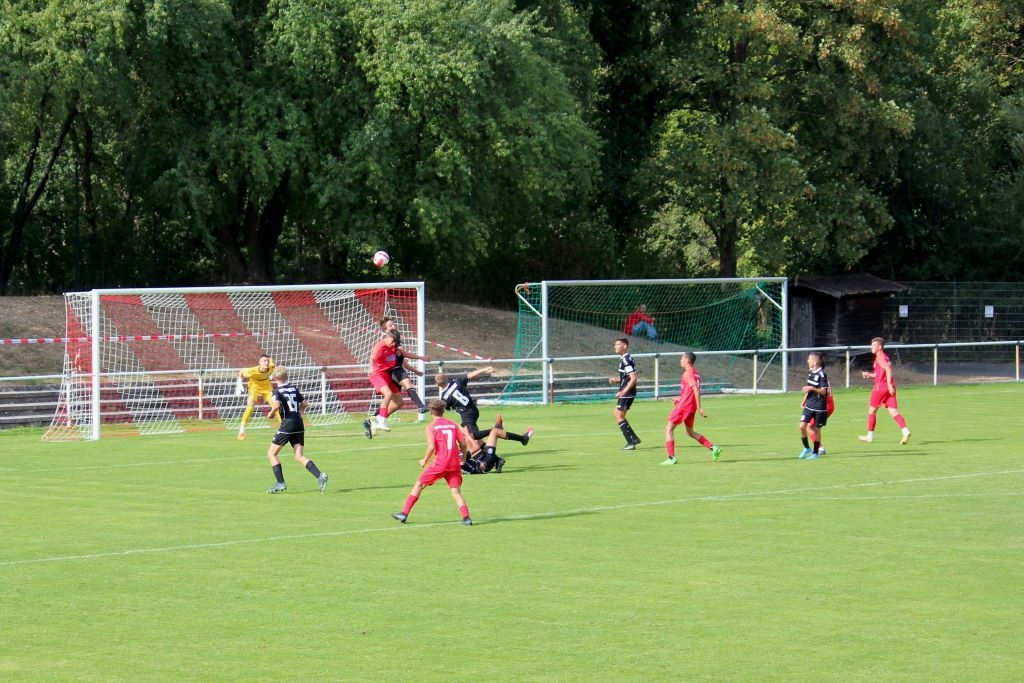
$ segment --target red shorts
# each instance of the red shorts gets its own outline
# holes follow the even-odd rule
[[[687,427],[692,429],[695,419],[696,411],[689,410],[685,410],[681,403],[680,405],[675,406],[668,418],[669,422],[674,425],[685,424]]]
[[[463,480],[461,468],[453,470],[445,469],[430,465],[421,475],[418,480],[423,486],[430,486],[437,481],[444,478],[450,488],[456,488],[461,487]]]
[[[388,387],[394,393],[398,393],[401,391],[399,386],[393,380],[390,373],[385,373],[370,375],[370,381],[372,385],[378,392],[383,393],[383,388]]]
[[[873,389],[869,402],[869,406],[873,408],[884,407],[893,409],[897,409],[897,401],[895,393],[889,393],[888,389]]]

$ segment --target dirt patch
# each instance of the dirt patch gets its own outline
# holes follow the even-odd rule
[[[59,296],[21,297],[0,297],[0,339],[21,339],[58,338],[64,336],[65,320],[64,298]],[[63,344],[46,343],[42,344],[0,344],[0,375],[5,377],[18,376],[60,374],[62,370],[64,349]]]
[[[439,344],[487,358],[513,358],[518,314],[513,311],[479,308],[461,304],[428,301],[426,306],[428,354],[433,360],[467,359],[466,354],[440,348]]]

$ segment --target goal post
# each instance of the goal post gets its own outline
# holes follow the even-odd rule
[[[66,330],[62,384],[56,412],[44,440],[99,439],[103,428],[141,434],[181,433],[189,424],[219,420],[228,430],[238,427],[247,399],[236,394],[236,379],[240,368],[253,367],[264,352],[289,371],[289,381],[297,386],[309,402],[307,421],[314,426],[352,421],[352,414],[366,413],[375,392],[367,379],[370,351],[381,336],[378,320],[385,315],[395,320],[406,347],[425,355],[425,299],[423,282],[391,283],[148,289],[103,289],[65,294]],[[265,425],[264,408],[253,414],[252,426]]]
[[[740,364],[739,357],[721,351],[756,351],[756,364],[762,386],[786,390],[788,307],[788,279],[783,277],[752,278],[596,280],[545,281],[518,285],[515,290],[519,310],[513,372],[502,396],[502,400],[550,403],[554,391],[556,366],[561,367],[559,387],[565,385],[566,372],[580,375],[580,385],[602,373],[605,380],[610,374],[607,360],[585,362],[589,357],[614,355],[611,343],[618,337],[628,336],[632,354],[679,354],[685,351],[707,354],[700,360],[702,383],[712,388],[749,385],[750,364]],[[627,317],[643,303],[655,321],[656,339],[650,339],[646,333],[632,334],[626,328]],[[578,398],[607,398],[615,389],[606,386],[604,391],[582,392]],[[678,373],[673,368],[667,388],[678,383]],[[652,381],[651,373],[641,380]]]

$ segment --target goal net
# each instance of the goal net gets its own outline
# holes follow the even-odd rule
[[[608,399],[617,390],[606,381],[615,371],[613,342],[618,337],[628,336],[632,355],[639,358],[640,397],[678,392],[678,356],[686,350],[698,353],[703,386],[709,391],[740,390],[753,385],[765,389],[784,389],[786,329],[787,278],[726,278],[718,279],[591,280],[527,282],[516,287],[519,313],[513,373],[501,397],[506,401],[549,402],[557,392],[560,401]],[[644,303],[656,329],[654,340],[644,331],[633,334],[626,321]],[[652,372],[648,353],[662,372]]]
[[[256,365],[261,354],[271,355],[276,365],[288,368],[290,382],[297,386],[310,403],[305,416],[310,425],[343,423],[368,410],[374,392],[367,378],[370,349],[381,337],[378,320],[385,315],[396,321],[406,347],[424,355],[424,288],[421,282],[407,283],[123,290],[99,290],[65,294],[66,332],[62,385],[57,410],[44,440],[98,439],[102,429],[141,434],[175,433],[197,424],[238,428],[247,398],[235,394],[238,370]],[[253,429],[266,425],[266,406],[258,406],[249,424]]]

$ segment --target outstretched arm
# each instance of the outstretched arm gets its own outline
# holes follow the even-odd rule
[[[472,380],[479,376],[486,374],[489,375],[494,373],[494,369],[493,366],[486,366],[467,373],[467,378]]]

